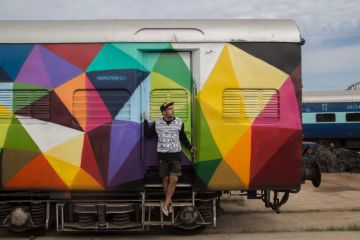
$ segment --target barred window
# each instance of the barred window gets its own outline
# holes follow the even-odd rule
[[[0,103],[4,106],[0,111],[0,118],[11,118],[14,111],[18,116],[18,118],[35,118],[39,119],[46,120],[50,119],[50,95],[48,90],[0,90]]]
[[[189,94],[186,90],[182,89],[156,89],[151,92],[150,99],[150,118],[153,120],[163,117],[160,111],[160,105],[167,101],[171,101],[174,102],[175,109],[176,113],[176,117],[177,116],[180,118],[185,122],[189,119]]]
[[[239,119],[248,118],[253,119],[258,117],[271,119],[276,120],[278,119],[280,114],[279,99],[279,94],[277,90],[273,89],[237,89],[234,88],[230,89],[225,89],[223,92],[222,103],[222,116],[225,121],[228,119]]]
[[[123,89],[101,90],[85,89],[81,89],[74,92],[73,99],[73,114],[76,118],[80,124],[86,123],[86,119],[91,118],[95,121],[97,120],[100,121],[105,118],[108,118],[109,113],[114,116],[121,120],[130,120],[130,101],[128,101],[130,97],[129,92]],[[118,115],[120,110],[122,110],[120,115]],[[121,109],[118,107],[121,106]]]

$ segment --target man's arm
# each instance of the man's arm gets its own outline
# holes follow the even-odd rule
[[[150,125],[152,126],[149,126],[149,124],[148,120],[144,119],[144,134],[148,137],[155,137],[156,135],[155,126],[155,122]]]
[[[189,150],[193,149],[192,148],[192,147],[188,139],[184,130],[184,125],[182,122],[182,126],[179,134],[180,142]]]

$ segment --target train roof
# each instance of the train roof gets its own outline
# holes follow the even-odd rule
[[[303,94],[302,102],[305,103],[313,103],[334,102],[360,102],[360,90],[339,90],[337,91],[304,91]]]
[[[161,20],[45,20],[0,20],[0,43],[42,43],[113,42],[118,42],[122,41],[129,42],[239,42],[243,41],[248,42],[288,42],[297,43],[301,42],[300,33],[298,27],[294,21],[285,19],[277,20],[259,20],[261,19],[247,20],[210,19],[204,20],[182,20],[178,19],[166,20]]]

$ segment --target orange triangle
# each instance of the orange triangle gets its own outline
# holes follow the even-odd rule
[[[8,181],[3,185],[7,189],[54,189],[63,190],[68,189],[66,185],[59,177],[49,164],[46,159],[43,155],[38,155],[37,157],[26,165],[15,175]]]
[[[71,189],[92,190],[101,190],[105,189],[100,185],[102,184],[99,183],[91,176],[85,171],[82,169],[80,169],[78,173],[74,179],[71,185]]]
[[[86,77],[85,72],[75,78],[59,86],[55,91],[57,95],[68,109],[71,114],[76,118],[83,130],[85,129],[86,123],[87,104],[86,99],[86,91],[84,91],[86,88]]]

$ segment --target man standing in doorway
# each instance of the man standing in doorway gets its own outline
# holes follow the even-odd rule
[[[157,135],[158,139],[157,147],[157,151],[160,163],[159,164],[159,174],[163,181],[163,187],[165,195],[165,201],[160,203],[163,212],[166,216],[173,211],[171,204],[172,200],[171,200],[175,190],[178,179],[181,175],[181,144],[182,144],[193,153],[194,150],[186,136],[184,129],[184,125],[181,119],[175,116],[174,109],[174,102],[165,102],[160,106],[160,110],[163,116],[163,117],[155,121],[150,127],[145,114],[143,112],[144,126],[144,132],[146,136],[153,137]]]

